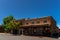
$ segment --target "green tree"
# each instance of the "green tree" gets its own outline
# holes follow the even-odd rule
[[[11,30],[12,29],[16,29],[17,31],[18,27],[16,27],[20,25],[20,22],[16,21],[14,17],[12,16],[8,16],[4,18],[3,21],[4,30],[7,32]]]

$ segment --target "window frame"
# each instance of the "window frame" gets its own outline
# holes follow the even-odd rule
[[[37,24],[41,23],[40,22],[39,18],[37,21]]]
[[[45,19],[44,18],[43,23],[47,23],[47,19]]]
[[[34,20],[31,20],[31,23],[34,24]]]

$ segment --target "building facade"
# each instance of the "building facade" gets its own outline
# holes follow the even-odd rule
[[[0,27],[0,33],[4,33],[5,31],[4,32],[4,28],[1,24]]]
[[[52,35],[58,33],[58,27],[56,26],[56,22],[53,18],[52,16],[48,16],[48,17],[37,18],[31,19],[27,18],[29,19],[26,19],[16,20],[22,23],[21,24],[19,27],[19,34],[28,35],[36,35],[40,36],[38,35],[43,36],[54,36]]]
[[[59,30],[59,38],[60,36],[60,28]]]

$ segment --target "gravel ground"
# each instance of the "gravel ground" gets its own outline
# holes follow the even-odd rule
[[[22,35],[16,36],[12,36],[14,35],[4,33],[0,33],[0,40],[60,40],[60,39],[53,38],[45,37],[39,37],[27,36]]]

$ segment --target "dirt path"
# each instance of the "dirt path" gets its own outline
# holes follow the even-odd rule
[[[0,40],[60,40],[58,39],[46,37],[39,37],[27,36],[22,35],[18,36],[14,36],[10,34],[2,33],[0,33]]]

